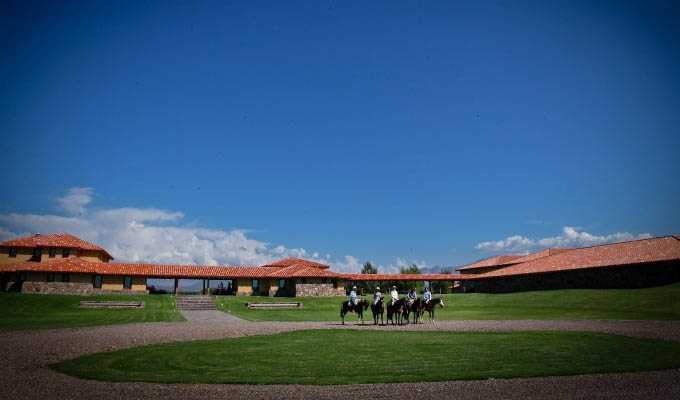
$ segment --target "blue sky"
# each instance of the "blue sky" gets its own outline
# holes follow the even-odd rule
[[[24,1],[0,4],[0,106],[1,158],[0,234],[3,240],[27,233],[68,231],[108,248],[118,260],[189,263],[249,264],[290,254],[328,260],[338,270],[353,270],[369,259],[387,271],[412,262],[427,266],[458,266],[498,253],[534,251],[547,243],[573,246],[680,233],[678,154],[680,143],[680,4],[676,2],[426,2],[66,2],[58,4]]]

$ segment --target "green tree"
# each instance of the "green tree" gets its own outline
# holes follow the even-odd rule
[[[358,287],[362,294],[370,294],[374,292],[378,282],[372,281],[360,281]],[[377,274],[377,268],[369,261],[362,266],[361,274]]]
[[[440,294],[447,293],[449,292],[449,288],[452,284],[452,281],[434,281],[436,282],[432,282],[432,290],[433,292],[437,292]],[[438,273],[439,274],[452,274],[452,273],[451,269],[447,268],[441,268]]]
[[[399,292],[407,291],[411,289],[417,289],[418,285],[418,282],[410,281],[400,281],[395,284]],[[400,270],[400,274],[421,274],[419,267],[415,264],[413,264],[409,267],[402,267]]]

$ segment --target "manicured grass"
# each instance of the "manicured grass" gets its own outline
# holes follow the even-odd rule
[[[82,378],[111,381],[137,381],[170,383],[317,384],[315,385],[458,380],[528,377],[671,369],[680,367],[680,343],[667,341],[639,339],[599,333],[543,331],[494,333],[404,332],[340,330],[299,331],[267,336],[257,336],[211,341],[197,341],[148,346],[86,356],[52,365],[55,370]]]
[[[485,294],[477,293],[434,296],[443,298],[446,307],[436,309],[436,320],[528,319],[622,319],[645,320],[680,320],[680,283],[671,285],[653,288],[637,289],[606,289],[536,291],[505,294]],[[296,298],[292,299],[280,298],[220,296],[215,298],[221,310],[252,321],[339,321],[340,302],[348,298]],[[301,309],[259,310],[249,309],[245,306],[246,302],[288,301],[301,301],[305,307]],[[357,321],[356,314],[349,314],[345,320],[351,323]],[[372,315],[369,308],[364,316],[366,320],[372,322]]]
[[[43,295],[0,292],[0,331],[10,331],[106,325],[143,322],[184,321],[183,317],[175,308],[174,298],[170,296],[156,295],[105,295],[87,296]],[[145,301],[145,308],[140,310],[124,309],[82,309],[78,307],[79,302],[84,300],[93,301],[120,300],[125,301]]]

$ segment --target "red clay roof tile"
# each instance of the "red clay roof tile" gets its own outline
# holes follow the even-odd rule
[[[59,233],[57,234],[49,234],[45,235],[41,234],[37,234],[32,236],[1,242],[0,247],[26,247],[30,248],[41,247],[50,247],[73,248],[85,250],[90,250],[102,252],[111,259],[114,258],[105,249],[76,237],[67,233]]]
[[[680,238],[673,236],[655,238],[572,249],[500,269],[476,276],[480,279],[519,275],[554,272],[559,271],[636,264],[680,260]]]
[[[514,260],[521,258],[526,256],[518,255],[502,255],[488,258],[462,267],[457,268],[456,270],[463,270],[477,268],[489,267],[505,265],[510,265],[514,263]]]

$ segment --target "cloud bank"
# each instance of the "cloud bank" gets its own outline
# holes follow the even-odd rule
[[[128,207],[105,209],[88,209],[94,193],[94,188],[73,187],[65,195],[56,199],[59,209],[64,211],[67,215],[9,214],[0,214],[0,242],[37,233],[52,233],[67,232],[103,247],[120,262],[162,263],[200,265],[263,265],[284,257],[298,257],[328,264],[335,272],[358,273],[364,264],[350,254],[339,259],[298,248],[291,248],[281,245],[275,245],[249,238],[246,231],[241,229],[223,230],[181,225],[184,213],[160,209]],[[397,273],[401,266],[407,265],[405,260],[398,258],[391,265],[377,265],[380,273]]]
[[[484,252],[499,253],[527,253],[553,247],[584,247],[610,243],[620,242],[638,239],[643,239],[653,237],[648,233],[640,234],[636,236],[627,232],[617,233],[601,236],[593,235],[587,232],[582,231],[578,228],[565,226],[562,230],[562,234],[554,237],[550,237],[539,239],[532,239],[519,235],[511,236],[503,240],[495,241],[488,241],[479,243],[475,246],[475,250]]]

